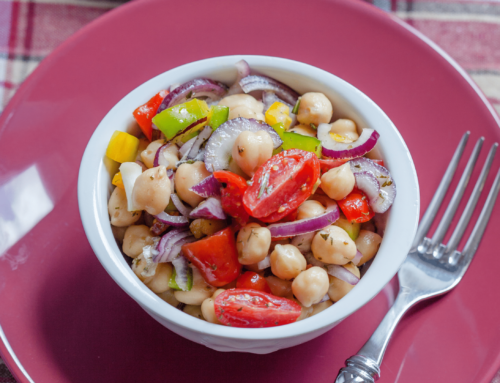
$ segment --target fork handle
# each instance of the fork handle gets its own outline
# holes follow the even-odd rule
[[[419,299],[412,294],[410,290],[404,287],[400,287],[396,300],[373,334],[357,354],[347,359],[346,366],[340,370],[335,383],[374,383],[380,376],[380,366],[390,338],[394,330],[402,317]]]

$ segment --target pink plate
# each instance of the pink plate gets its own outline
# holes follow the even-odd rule
[[[330,332],[306,344],[267,355],[222,354],[186,340],[163,328],[126,295],[107,275],[90,248],[79,218],[76,192],[78,168],[87,141],[106,112],[129,91],[155,75],[182,64],[209,57],[244,53],[285,57],[315,65],[347,80],[378,103],[400,130],[414,157],[422,192],[422,206],[427,206],[463,131],[472,130],[471,140],[485,135],[487,146],[500,139],[498,121],[465,74],[412,30],[365,3],[351,1],[255,0],[249,3],[227,0],[201,1],[144,0],[132,2],[109,13],[84,28],[48,57],[22,86],[0,118],[0,254],[9,246],[0,263],[0,323],[3,329],[1,355],[20,382],[157,382],[161,381],[204,382],[332,382],[344,360],[358,350],[380,321],[393,297],[393,285]],[[499,207],[497,207],[476,258],[461,284],[453,292],[433,302],[417,306],[400,324],[383,362],[381,382],[489,382],[500,365],[500,305],[498,241],[495,232],[500,226]]]

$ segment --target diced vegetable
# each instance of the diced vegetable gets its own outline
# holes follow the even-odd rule
[[[175,268],[174,268],[171,276],[169,282],[169,287],[175,290],[182,291],[182,290],[178,285],[175,279],[176,277],[176,272]],[[192,270],[189,268],[187,275],[187,289],[184,291],[189,291],[191,290],[193,285]]]
[[[281,122],[275,123],[277,124],[272,125],[272,128],[277,132],[281,139],[282,137],[283,139],[283,134],[286,130],[283,123]]]
[[[340,208],[346,217],[347,220],[351,222],[361,223],[369,221],[375,214],[369,205],[368,200],[364,193],[357,189],[354,189],[350,194],[343,199],[337,202]]]
[[[133,162],[135,159],[138,147],[139,147],[139,139],[125,132],[119,131],[115,131],[112,136],[109,142],[106,152],[106,156],[115,161],[120,163],[129,162]]]
[[[286,105],[280,102],[274,102],[268,109],[265,114],[266,123],[272,126],[278,123],[282,123],[286,131],[291,124],[292,120],[289,115],[290,113],[290,108]]]
[[[359,223],[350,221],[343,217],[341,217],[333,224],[345,230],[348,234],[350,238],[354,241],[358,238],[361,226],[361,224]]]
[[[206,125],[208,121],[209,108],[205,101],[194,99],[192,100],[169,108],[156,115],[152,120],[155,125],[163,132],[168,141],[183,134],[196,132]]]
[[[136,180],[142,173],[142,167],[138,164],[134,162],[125,162],[119,167],[122,178],[122,180],[126,194],[128,206],[128,211],[135,211],[137,210],[133,204],[132,193],[134,185]]]
[[[142,131],[147,138],[152,141],[153,128],[152,127],[152,119],[156,114],[158,108],[169,91],[165,90],[162,90],[148,101],[148,102],[134,110],[133,114]]]
[[[242,202],[243,196],[248,186],[244,178],[234,173],[227,171],[217,171],[212,174],[220,184],[221,196],[221,202],[223,210],[229,215],[236,219],[239,224],[243,226],[247,223],[249,216],[244,207]]]
[[[209,124],[212,129],[215,130],[222,124],[227,121],[229,114],[229,108],[225,106],[221,105],[211,106],[211,112]]]
[[[119,172],[115,174],[112,180],[112,184],[116,186],[122,188],[120,189],[125,189],[123,184],[122,175],[121,177],[121,172]]]
[[[255,272],[251,271],[247,271],[240,275],[237,280],[236,285],[237,288],[246,289],[251,289],[265,292],[271,294],[271,290],[265,278],[261,276]]]
[[[291,132],[284,132],[281,136],[283,140],[283,144],[282,146],[284,150],[295,149],[299,149],[314,153],[319,159],[321,156],[321,141],[314,137],[302,135],[297,133]]]
[[[182,246],[183,255],[198,268],[206,282],[213,286],[219,287],[228,284],[237,278],[241,270],[241,266],[238,261],[237,252],[234,234],[230,226],[208,237]]]

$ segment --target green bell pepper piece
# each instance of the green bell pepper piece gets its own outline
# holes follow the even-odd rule
[[[164,134],[167,140],[171,140],[176,137],[184,134],[189,131],[189,133],[197,131],[207,124],[209,111],[207,104],[203,101],[196,99],[194,99],[185,103],[174,106],[165,110],[153,117],[152,121]]]
[[[220,105],[216,105],[211,107],[212,114],[210,120],[209,124],[211,128],[215,131],[221,124],[225,123],[228,119],[229,112],[229,108],[225,106]]]
[[[182,291],[182,289],[180,288],[175,280],[176,272],[174,267],[173,271],[169,281],[169,287],[173,289],[178,291]],[[185,291],[189,291],[191,290],[193,285],[193,280],[192,271],[190,268],[187,275],[188,279],[187,286],[187,290]]]
[[[275,124],[271,127],[278,133],[279,137],[283,139],[283,133],[285,132],[285,128],[283,123],[281,122]]]
[[[282,136],[283,142],[282,146],[284,150],[294,149],[299,149],[311,152],[316,154],[319,159],[321,156],[321,141],[314,137],[307,136],[292,132],[284,132]]]
[[[335,221],[333,225],[337,226],[345,230],[348,234],[350,238],[354,241],[358,238],[360,230],[361,224],[359,223],[353,223],[349,222],[346,218],[342,217],[341,217],[336,221]]]

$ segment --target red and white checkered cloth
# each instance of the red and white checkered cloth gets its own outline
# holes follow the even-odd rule
[[[367,0],[380,8],[393,13],[420,31],[448,52],[473,78],[500,115],[500,0],[488,1],[416,0]],[[41,60],[63,41],[86,24],[109,10],[122,4],[128,0],[0,0],[0,113],[23,81],[33,70]],[[0,361],[0,383],[11,383],[15,382],[5,365]],[[500,374],[491,382],[500,383]]]

